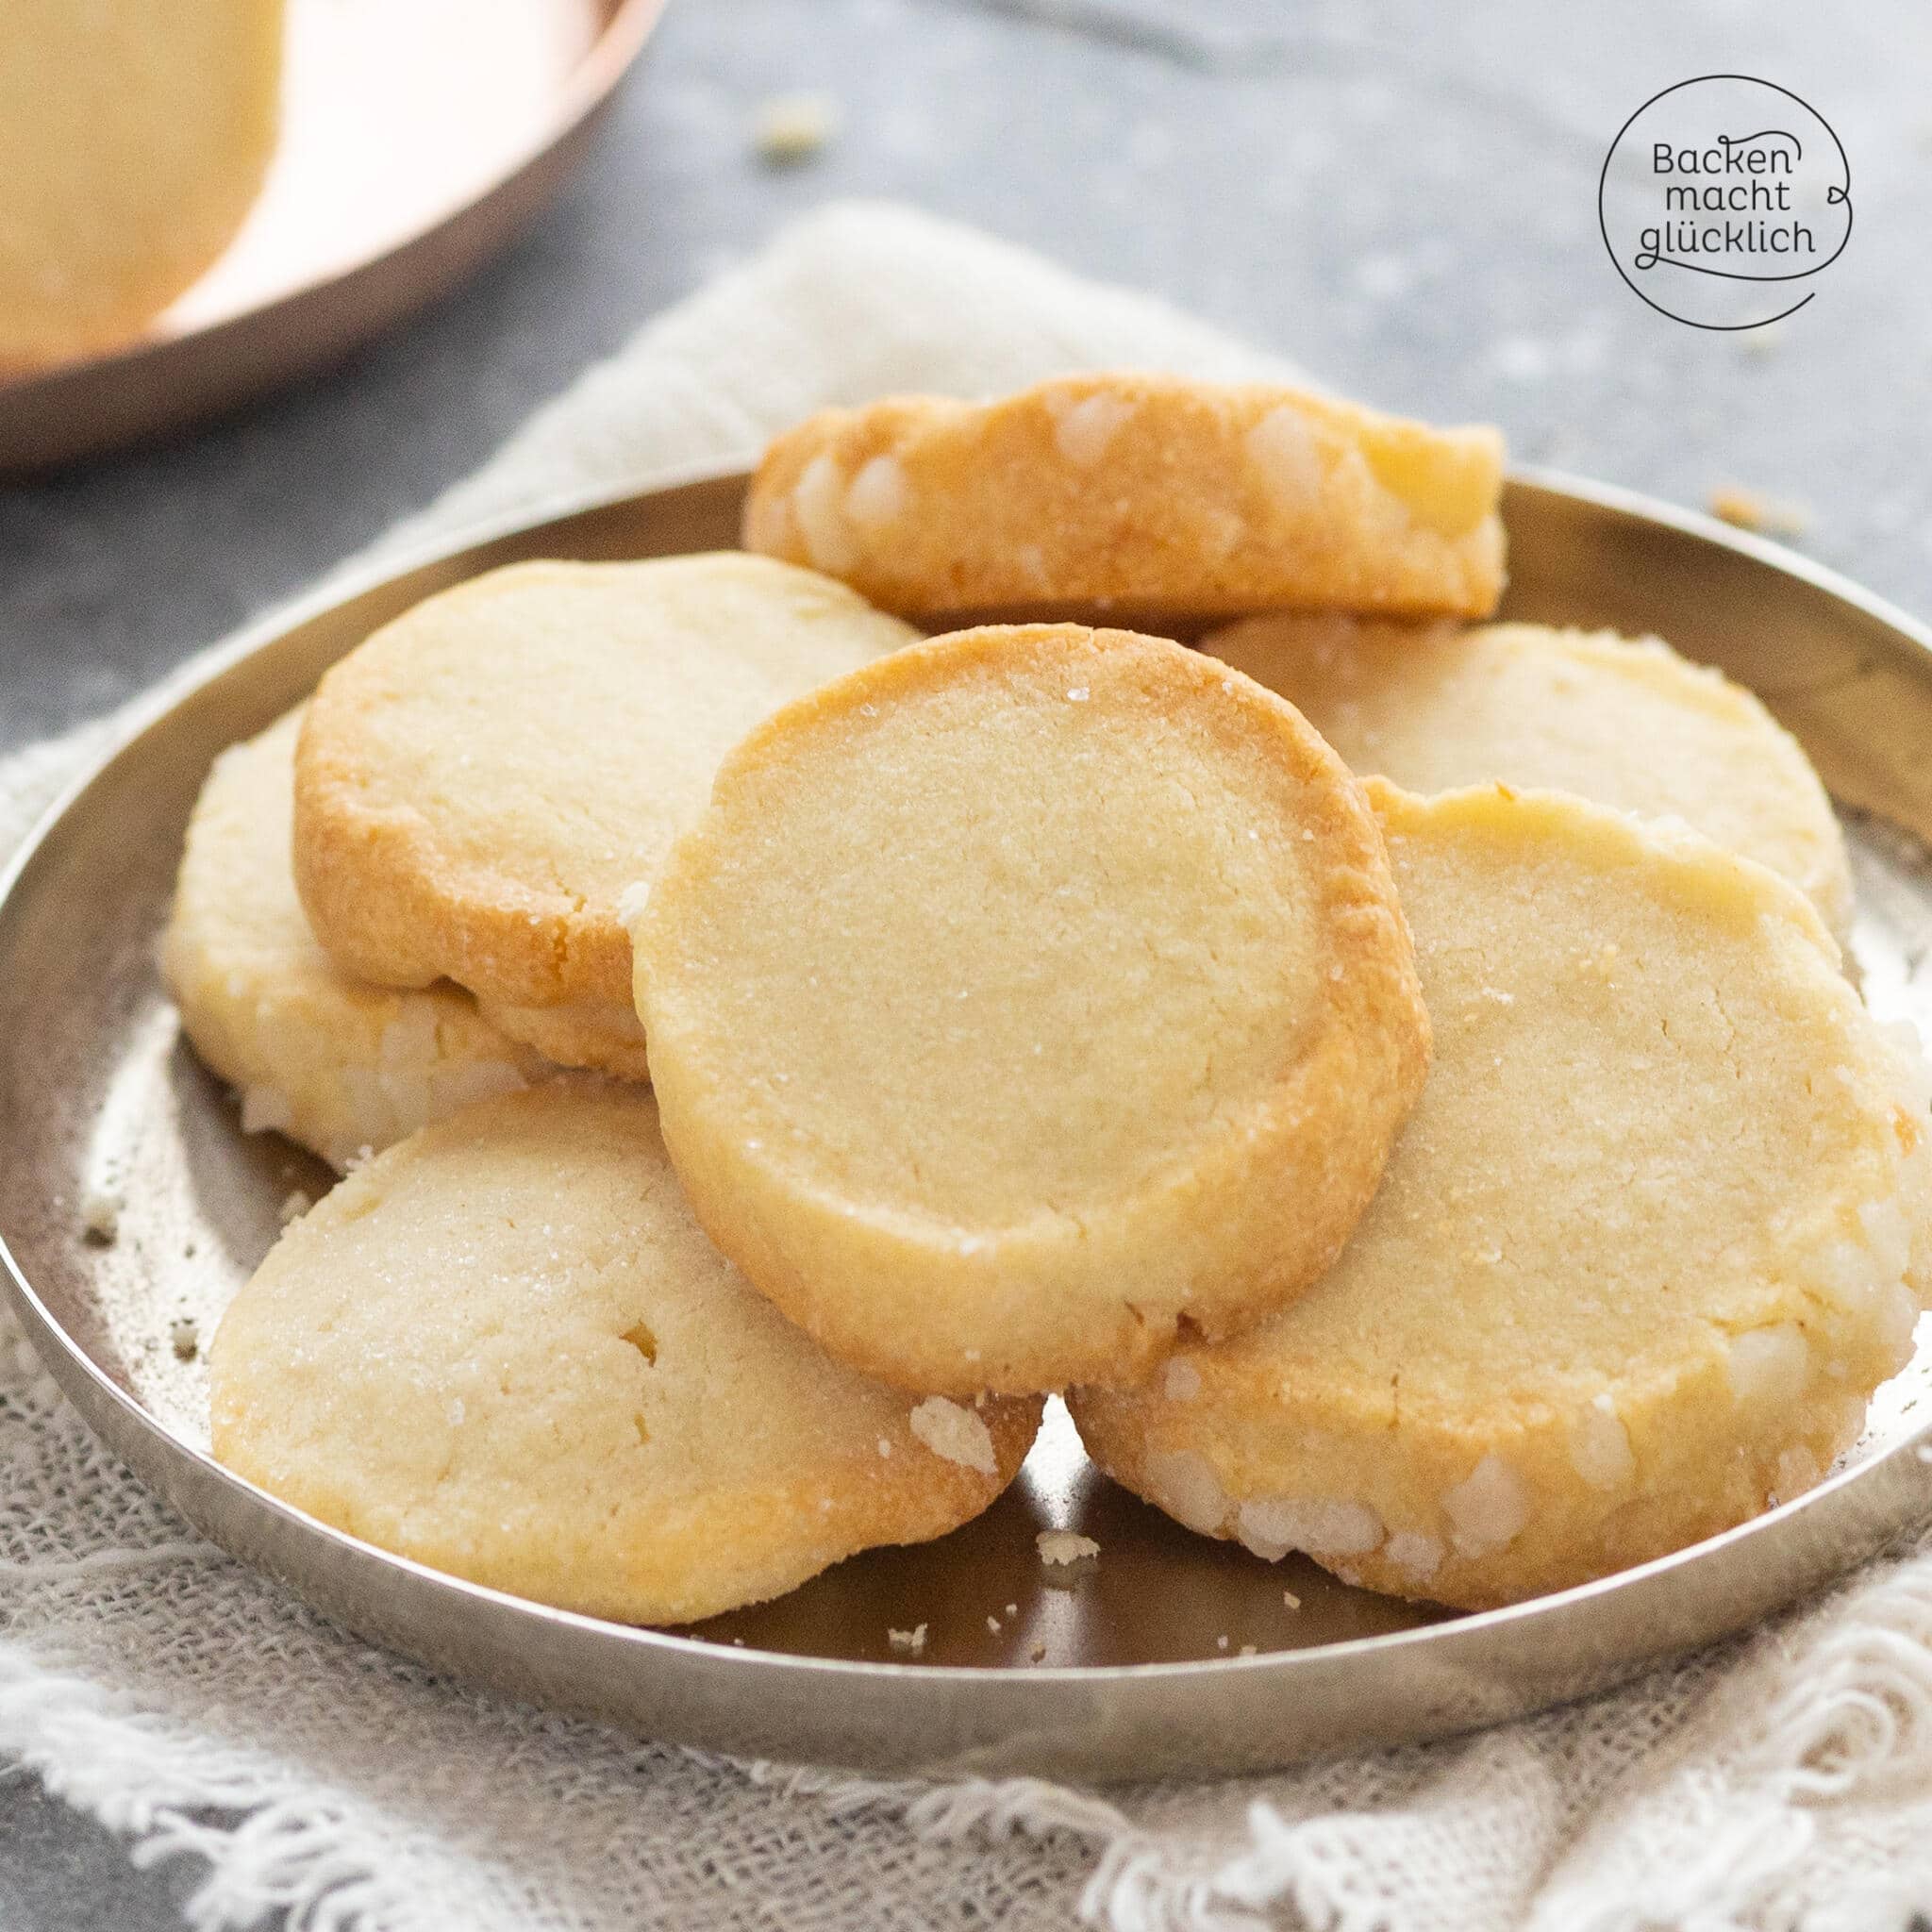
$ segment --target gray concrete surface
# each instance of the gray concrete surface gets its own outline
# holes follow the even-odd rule
[[[890,193],[973,221],[1094,273],[1156,291],[1292,355],[1331,383],[1393,408],[1502,422],[1517,453],[1701,504],[1714,487],[1741,484],[1807,507],[1807,549],[1913,608],[1932,612],[1932,483],[1917,443],[1932,402],[1932,221],[1931,11],[1910,0],[1801,9],[1764,0],[678,0],[582,175],[520,247],[435,310],[318,380],[168,446],[0,492],[0,748],[53,731],[139,688],[200,643],[307,579],[475,464],[529,409],[651,314],[822,197]],[[1720,69],[1756,74],[1795,90],[1832,121],[1850,158],[1857,229],[1810,307],[1767,341],[1704,334],[1654,315],[1618,281],[1596,231],[1596,175],[1616,128],[1658,88]],[[16,1777],[0,1782],[0,1927],[16,1932],[175,1925],[192,1872],[134,1873],[117,1843]],[[839,101],[843,131],[813,164],[775,175],[755,160],[747,130],[760,99],[805,88]]]

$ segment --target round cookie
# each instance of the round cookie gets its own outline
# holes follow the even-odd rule
[[[1074,1391],[1069,1404],[1095,1461],[1185,1524],[1273,1557],[1298,1547],[1352,1583],[1468,1607],[1507,1603],[1603,1575],[1702,1540],[1809,1487],[1856,1436],[1869,1393],[1907,1361],[1920,1296],[1932,1280],[1932,1168],[1924,1078],[1837,972],[1836,949],[1807,901],[1771,873],[1704,840],[1557,794],[1479,789],[1422,800],[1371,780],[1415,941],[1437,1045],[1432,1074],[1367,1214],[1333,1271],[1282,1315],[1219,1348],[1183,1350],[1146,1391]]]
[[[647,1090],[567,1078],[464,1110],[364,1165],[288,1230],[225,1314],[211,1347],[213,1452],[229,1469],[322,1521],[398,1554],[482,1584],[571,1609],[638,1623],[689,1622],[778,1594],[864,1547],[933,1539],[982,1511],[1018,1471],[1040,1417],[1038,1402],[923,1403],[832,1361],[748,1289],[695,1225],[664,1153]]]
[[[816,567],[849,582],[880,606],[913,615],[1074,616],[1098,608],[1151,624],[1277,608],[1487,616],[1503,586],[1502,438],[1491,427],[1440,429],[1291,389],[1122,373],[1065,377],[991,403],[910,394],[814,415],[770,445],[752,482],[742,523],[745,547]]]
[[[291,862],[293,756],[302,713],[298,708],[251,741],[231,747],[215,761],[192,817],[159,961],[186,1034],[204,1062],[241,1091],[244,1128],[279,1130],[340,1169],[472,1101],[516,1089],[555,1070],[483,1019],[470,995],[446,982],[405,992],[369,985],[343,974],[315,942],[296,894]]]
[[[1724,846],[1771,867],[1807,893],[1840,940],[1850,932],[1852,887],[1843,840],[1826,793],[1799,745],[1751,692],[1680,657],[1660,641],[1513,623],[1474,628],[1356,621],[1339,616],[1284,614],[1249,620],[1211,635],[1202,646],[1296,704],[1354,770],[1425,794],[1497,780],[1519,789],[1557,789],[1646,816],[1675,816]]]
[[[625,891],[651,879],[675,836],[704,805],[719,759],[751,724],[786,702],[915,635],[831,580],[763,558],[723,553],[631,564],[531,563],[496,571],[429,599],[377,632],[327,674],[313,699],[297,755],[295,862],[298,888],[318,939],[343,968],[382,984],[419,987],[445,975],[479,995],[515,1030],[518,1008],[579,1009],[554,1022],[553,1052],[574,1039],[588,1058],[602,1037],[634,1056],[635,1041],[596,1024],[598,1010],[630,1004],[629,948],[617,906]]]
[[[1063,625],[972,630],[908,648],[791,705],[754,731],[722,766],[710,807],[675,847],[634,927],[638,994],[669,1148],[702,1222],[749,1279],[836,1354],[887,1378],[952,1394],[1142,1376],[1185,1335],[1220,1336],[1281,1307],[1328,1265],[1364,1207],[1425,1071],[1428,1027],[1377,827],[1357,781],[1291,707],[1212,660],[1164,640]]]

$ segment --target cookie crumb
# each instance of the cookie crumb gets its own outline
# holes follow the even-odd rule
[[[1042,1564],[1048,1567],[1074,1565],[1099,1557],[1101,1547],[1095,1540],[1070,1530],[1055,1529],[1040,1532],[1036,1537],[1036,1545]]]
[[[1257,1656],[1258,1647],[1253,1643],[1244,1643],[1240,1648],[1238,1654],[1242,1657]]]
[[[1221,1651],[1225,1651],[1229,1648],[1230,1638],[1224,1634],[1217,1637],[1217,1648]]]
[[[895,1651],[915,1655],[922,1653],[925,1645],[928,1624],[923,1621],[908,1631],[889,1627],[888,1634],[889,1644]]]
[[[286,1226],[305,1214],[313,1205],[311,1197],[304,1191],[298,1188],[291,1191],[281,1203],[277,1211],[277,1217],[280,1224]]]
[[[1029,1652],[1029,1660],[1036,1663],[1043,1661],[1046,1656],[1046,1645],[1041,1641],[1032,1646]]]
[[[170,1324],[170,1340],[173,1353],[176,1359],[186,1362],[196,1358],[199,1347],[198,1323],[192,1315],[175,1318]]]
[[[1802,506],[1775,499],[1751,490],[1734,486],[1724,486],[1712,491],[1707,501],[1711,513],[1725,523],[1753,533],[1791,539],[1803,535],[1810,525],[1810,515]]]
[[[1298,1610],[1302,1606],[1302,1599],[1294,1592],[1291,1591],[1284,1591],[1283,1599],[1285,1606],[1291,1610]]]
[[[995,1634],[999,1633],[1003,1626],[1001,1621],[998,1617],[989,1614],[986,1620],[989,1631]]]
[[[91,1243],[99,1246],[111,1246],[118,1238],[120,1217],[124,1203],[119,1191],[102,1183],[89,1183],[84,1187],[80,1201],[83,1238]]]
[[[839,132],[841,118],[838,103],[824,93],[799,92],[774,96],[759,105],[754,120],[754,140],[758,158],[768,165],[776,168],[795,167],[817,157]]]

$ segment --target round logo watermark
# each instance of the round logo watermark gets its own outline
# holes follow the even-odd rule
[[[1770,82],[1740,75],[1711,75],[1681,82],[1646,101],[1623,126],[1606,158],[1599,187],[1600,225],[1611,258],[1626,284],[1653,308],[1693,326],[1723,330],[1749,329],[1789,315],[1813,299],[1816,277],[1845,250],[1853,223],[1848,158],[1830,125],[1797,95]]]

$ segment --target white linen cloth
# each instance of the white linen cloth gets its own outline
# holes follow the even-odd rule
[[[1932,1545],[1875,1565],[1810,1611],[1591,1703],[1459,1741],[1374,1754],[1255,1779],[1088,1793],[1032,1780],[930,1784],[729,1764],[480,1695],[348,1639],[190,1532],[98,1447],[0,1315],[0,1753],[125,1838],[136,1859],[191,1858],[200,1877],[188,1917],[206,1931],[248,1925],[277,1906],[311,1932],[582,1932],[609,1927],[808,1928],[1096,1924],[1125,1932],[1288,1925],[1339,1932],[1790,1928],[1902,1932],[1932,1894]],[[376,547],[405,544],[532,503],[755,452],[768,435],[816,406],[905,388],[991,391],[1083,366],[1141,364],[1238,378],[1285,367],[1142,297],[1091,286],[994,241],[890,206],[844,205],[804,220],[751,262],[658,320],[534,419],[486,469]],[[114,726],[112,719],[0,765],[0,852]]]

